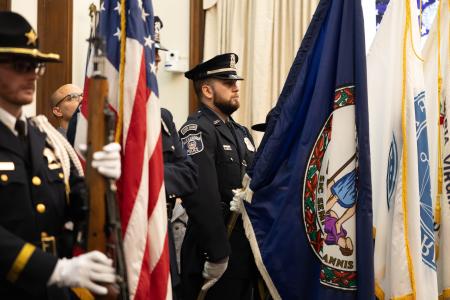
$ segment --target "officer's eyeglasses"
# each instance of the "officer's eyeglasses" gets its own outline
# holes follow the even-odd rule
[[[8,64],[14,71],[20,74],[26,74],[32,72],[34,72],[36,75],[41,76],[45,73],[46,68],[45,63],[28,60],[0,60],[0,63],[4,64]]]
[[[69,102],[74,101],[81,102],[83,98],[83,94],[81,93],[70,93],[59,100],[55,105],[55,107],[57,106],[64,101],[68,101]]]

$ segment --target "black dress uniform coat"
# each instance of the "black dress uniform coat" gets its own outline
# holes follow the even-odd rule
[[[188,154],[199,167],[199,187],[196,193],[184,199],[183,204],[187,211],[189,218],[188,226],[182,248],[181,269],[184,300],[195,299],[203,282],[201,274],[204,265],[205,259],[214,262],[230,256],[228,267],[221,279],[210,289],[207,295],[207,299],[249,299],[250,293],[250,283],[255,271],[254,261],[248,241],[245,236],[241,218],[239,218],[229,242],[226,236],[226,224],[230,215],[229,204],[233,197],[232,190],[241,187],[242,180],[246,166],[252,162],[255,149],[253,141],[248,129],[238,124],[231,119],[226,124],[209,108],[202,106],[199,111],[190,116],[180,131],[181,141]]]
[[[197,188],[197,184],[198,168],[182,147],[171,113],[167,109],[161,108],[162,138],[164,166],[164,180],[166,192],[166,199],[168,207],[169,241],[170,265],[172,287],[174,291],[173,296],[174,300],[176,300],[179,292],[180,280],[178,273],[176,254],[172,227],[170,221],[172,210],[174,206],[176,198],[181,198],[193,193]]]
[[[164,174],[165,186],[168,202],[174,202],[176,198],[186,196],[193,193],[197,188],[197,183],[198,167],[186,153],[186,152],[182,147],[173,119],[172,114],[167,109],[161,108],[162,130],[163,155],[164,163]]]
[[[67,297],[68,290],[46,286],[59,257],[41,250],[43,237],[55,237],[57,250],[60,254],[68,251],[59,243],[59,239],[63,234],[63,227],[66,221],[79,217],[79,212],[70,209],[76,206],[81,207],[86,199],[86,190],[83,180],[79,177],[71,176],[70,183],[71,190],[70,205],[66,195],[66,188],[60,163],[54,160],[53,150],[45,141],[45,135],[28,122],[28,132],[27,137],[28,151],[24,151],[23,143],[0,121],[0,264],[0,299],[63,299]],[[51,243],[46,245],[52,247]]]

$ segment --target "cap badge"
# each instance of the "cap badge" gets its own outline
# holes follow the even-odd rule
[[[231,54],[230,57],[230,68],[236,69],[235,68],[237,67],[235,66],[236,62],[235,55],[233,54]]]
[[[32,44],[30,45],[36,46],[37,35],[34,31],[32,28],[29,32],[25,33],[26,38],[27,36],[28,42],[27,40],[27,45],[28,45]]]
[[[156,21],[154,25],[155,27],[155,31],[158,32],[161,30],[161,23],[157,21],[157,23]]]

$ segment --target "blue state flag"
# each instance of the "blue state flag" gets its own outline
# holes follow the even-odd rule
[[[321,0],[319,4],[293,64],[281,94],[268,122],[268,126],[252,166],[248,172],[251,179],[250,188],[254,192],[251,204],[246,203],[243,215],[246,229],[258,267],[274,299],[374,299],[371,182],[364,28],[361,2],[354,0]]]

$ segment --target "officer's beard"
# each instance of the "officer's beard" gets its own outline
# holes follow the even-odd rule
[[[224,99],[222,98],[214,91],[214,98],[213,102],[216,107],[224,114],[229,116],[233,113],[240,107],[239,98]]]

